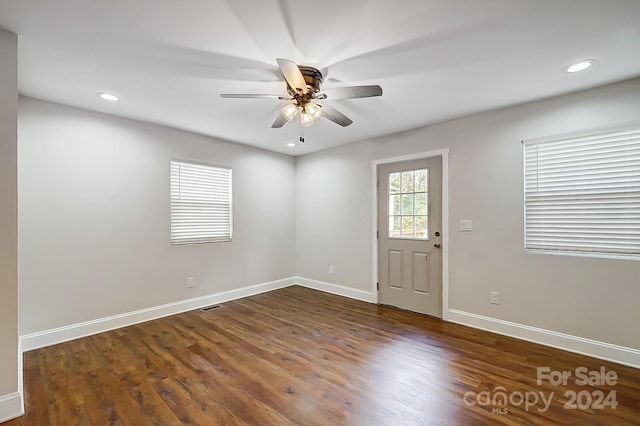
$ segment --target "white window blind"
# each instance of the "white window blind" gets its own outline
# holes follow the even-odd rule
[[[171,160],[171,245],[193,244],[230,241],[232,234],[232,224],[231,169],[203,164],[178,160]]]
[[[612,255],[640,255],[640,121],[624,125],[612,126],[586,132],[528,141],[524,141],[525,229],[525,245],[526,249]]]

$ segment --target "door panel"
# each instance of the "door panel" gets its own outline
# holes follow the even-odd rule
[[[378,165],[378,255],[379,299],[380,303],[439,317],[442,317],[442,288],[441,217],[442,168],[441,156],[424,159],[388,164]]]
[[[394,250],[390,250],[388,255],[389,263],[389,275],[388,282],[390,287],[394,287],[402,290],[404,283],[404,260],[403,258],[404,254],[402,251]]]
[[[429,294],[430,277],[429,268],[430,270],[429,259],[429,253],[413,252],[412,266],[413,272],[412,282],[414,291]]]

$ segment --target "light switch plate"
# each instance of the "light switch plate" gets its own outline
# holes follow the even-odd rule
[[[472,230],[472,220],[460,220],[459,223],[459,231],[466,232],[471,232]]]

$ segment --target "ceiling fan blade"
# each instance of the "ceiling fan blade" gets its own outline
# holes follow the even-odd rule
[[[285,100],[289,100],[293,98],[276,95],[262,94],[221,94],[220,97],[225,98],[229,98],[252,99],[268,99]]]
[[[286,59],[280,58],[275,58],[289,86],[298,92],[305,94],[307,93],[307,85],[303,75],[295,62]]]
[[[369,97],[382,96],[383,91],[380,85],[370,85],[368,86],[356,86],[340,87],[327,89],[317,95],[317,99],[336,100],[362,98]]]
[[[322,111],[322,116],[338,124],[343,127],[348,126],[354,122],[342,113],[334,108],[327,105],[321,105]]]
[[[271,127],[274,128],[280,128],[284,126],[288,121],[281,113],[278,113],[278,115]]]

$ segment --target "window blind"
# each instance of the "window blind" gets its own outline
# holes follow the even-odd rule
[[[230,241],[232,236],[231,169],[184,161],[171,160],[171,245],[193,244]]]
[[[616,255],[640,255],[640,121],[624,125],[607,127],[593,131],[524,142],[525,245],[526,249]]]

